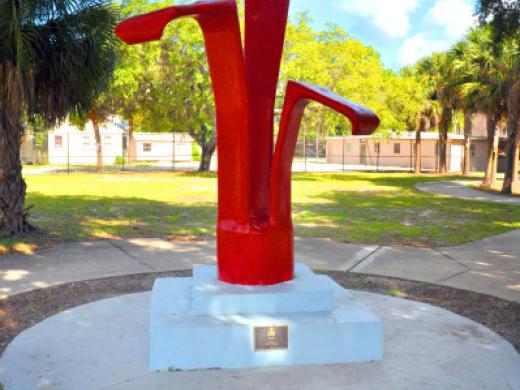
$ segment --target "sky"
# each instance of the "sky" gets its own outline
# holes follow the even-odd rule
[[[402,66],[413,64],[419,59],[434,52],[448,49],[451,45],[461,39],[470,28],[476,24],[476,19],[474,15],[475,5],[475,0],[291,0],[291,7],[290,12],[292,17],[300,12],[308,12],[309,17],[313,20],[313,27],[323,29],[328,22],[335,23],[364,44],[372,47],[380,53],[385,67],[398,71]]]

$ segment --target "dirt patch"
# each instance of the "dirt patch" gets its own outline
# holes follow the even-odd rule
[[[179,271],[175,272],[140,274],[99,279],[65,284],[19,294],[0,300],[0,353],[2,353],[11,340],[22,331],[51,316],[65,310],[87,303],[114,296],[151,290],[155,278],[168,276],[187,277],[192,275],[191,271]],[[328,275],[346,288],[384,294],[432,304],[446,309],[476,321],[493,330],[511,342],[520,353],[520,304],[481,294],[447,287],[386,277],[380,277],[340,272],[328,272],[319,272]]]

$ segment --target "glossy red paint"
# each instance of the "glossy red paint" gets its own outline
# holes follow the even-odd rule
[[[246,0],[245,51],[242,47],[236,0],[217,0],[173,7],[128,19],[119,24],[116,29],[117,35],[127,43],[132,44],[160,39],[165,27],[171,20],[181,17],[191,17],[197,20],[203,32],[216,104],[219,164],[218,183],[218,202],[217,251],[219,278],[225,282],[244,285],[270,285],[291,280],[294,275],[294,238],[291,214],[291,167],[302,117],[305,108],[310,101],[316,101],[347,116],[352,124],[353,134],[369,134],[379,126],[379,119],[374,113],[327,90],[307,83],[291,81],[288,84],[276,147],[273,154],[274,106],[288,12],[289,0]]]

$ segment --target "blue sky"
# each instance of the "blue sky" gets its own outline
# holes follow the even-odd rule
[[[313,21],[313,27],[320,29],[324,28],[326,22],[333,22],[346,30],[349,34],[363,43],[374,48],[379,52],[386,67],[398,70],[404,65],[412,64],[417,60],[435,51],[444,50],[463,37],[468,30],[476,23],[474,15],[475,1],[471,0],[291,0],[291,16],[306,10]]]

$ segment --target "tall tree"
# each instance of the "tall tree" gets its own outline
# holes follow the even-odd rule
[[[138,129],[142,131],[157,131],[157,126],[152,126],[148,128],[142,126],[147,107],[156,103],[153,94],[156,80],[157,60],[160,54],[160,46],[158,42],[152,42],[140,45],[127,45],[119,42],[116,48],[116,64],[113,80],[106,94],[106,103],[111,110],[111,114],[116,114],[128,121],[128,146],[127,154],[129,162],[133,162],[136,156],[134,131]],[[173,1],[155,1],[151,3],[146,0],[123,0],[120,5],[119,12],[124,19],[173,5]],[[159,128],[164,131],[170,131],[174,130],[169,123],[164,127]]]
[[[148,43],[144,45],[129,46],[118,49],[122,54],[118,60],[113,87],[109,94],[118,113],[123,115],[129,122],[132,131],[135,125],[140,131],[169,132],[188,132],[202,150],[199,170],[204,171],[209,170],[211,159],[216,149],[216,135],[214,102],[202,35],[196,23],[190,20],[183,20],[175,24],[175,28],[166,30],[161,41]],[[126,17],[171,5],[173,1],[152,2],[139,0],[135,1],[122,1],[121,13]]]
[[[20,145],[23,119],[31,120],[37,113],[49,124],[64,118],[73,109],[88,111],[95,98],[102,90],[110,76],[113,59],[113,27],[115,23],[115,14],[108,2],[99,0],[34,0],[30,1],[0,0],[0,208],[2,215],[0,227],[5,227],[13,234],[27,233],[35,228],[28,222],[28,212],[25,206],[26,183],[23,179],[20,158]]]
[[[513,188],[518,182],[518,175],[520,163],[520,155],[519,151],[520,147],[520,46],[518,42],[520,39],[520,32],[517,38],[504,41],[502,48],[502,63],[505,69],[505,87],[507,91],[507,132],[508,138],[506,156],[506,166],[502,193],[511,194]]]
[[[317,31],[311,27],[308,17],[304,13],[288,24],[284,53],[281,70],[280,89],[284,87],[286,81],[290,79],[304,79],[334,91],[341,95],[372,108],[381,119],[380,134],[402,131],[410,127],[410,122],[414,121],[418,108],[418,101],[422,92],[421,87],[414,78],[401,77],[392,71],[385,70],[378,53],[373,49],[364,45],[335,24],[330,24],[322,31]],[[313,138],[331,134],[337,135],[348,134],[351,126],[343,117],[323,107],[311,105],[307,111],[302,124],[302,132]]]
[[[414,93],[409,95],[413,97],[415,105],[409,105],[412,109],[410,114],[409,129],[415,131],[415,140],[413,153],[414,157],[414,173],[418,174],[422,173],[422,133],[428,129],[432,129],[436,124],[436,120],[438,116],[439,107],[437,101],[431,100],[431,96],[435,93],[432,89],[434,86],[427,77],[418,72],[416,67],[410,66],[401,69],[400,75],[405,80],[410,80],[414,81],[409,86],[413,88]]]
[[[463,104],[468,111],[486,113],[487,119],[488,151],[486,173],[482,185],[486,187],[494,185],[498,162],[499,128],[502,124],[506,109],[504,74],[500,71],[502,67],[501,58],[493,51],[491,30],[487,28],[478,28],[471,31],[464,42],[457,44],[452,51],[454,57],[453,64],[456,76],[452,81],[457,87],[463,97]]]
[[[506,159],[506,169],[502,192],[511,194],[513,185],[518,182],[518,173],[520,166],[520,79],[520,2],[505,0],[478,0],[477,11],[481,25],[490,26],[493,39],[493,44],[495,56],[501,58],[501,67],[496,70],[504,74],[507,102],[507,131],[508,137]]]
[[[469,175],[471,166],[471,159],[470,157],[471,143],[472,119],[477,110],[474,102],[467,98],[470,91],[466,86],[469,83],[477,81],[475,77],[474,69],[467,56],[468,46],[467,40],[463,40],[454,45],[448,54],[449,59],[451,63],[451,76],[447,82],[448,95],[452,98],[452,105],[463,113],[464,142],[463,145],[463,175]]]
[[[438,102],[440,106],[439,137],[439,162],[438,173],[447,173],[447,159],[448,133],[453,123],[453,119],[454,103],[448,87],[451,72],[450,63],[447,53],[435,53],[430,56],[420,61],[417,65],[417,71],[428,79],[429,89],[433,91],[431,99]]]

